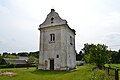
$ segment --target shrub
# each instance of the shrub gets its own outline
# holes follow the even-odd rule
[[[17,67],[15,66],[17,65],[11,62],[8,62],[6,65],[8,67],[13,68]]]

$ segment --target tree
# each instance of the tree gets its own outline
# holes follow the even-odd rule
[[[0,55],[0,65],[2,62],[3,57]]]
[[[10,54],[16,56],[18,55],[15,53]]]
[[[112,54],[112,59],[111,63],[117,64],[120,63],[120,49],[117,53],[117,51],[110,51]]]
[[[17,54],[18,56],[27,57],[28,55],[28,53],[26,52],[21,52]]]
[[[35,51],[37,52],[31,52],[30,51],[29,56],[33,56],[37,58],[39,58],[39,51]]]
[[[11,55],[7,55],[6,58],[16,59],[17,57],[18,56]]]
[[[3,52],[3,55],[1,56],[5,57],[11,53]]]
[[[83,59],[83,55],[84,55],[81,50],[78,55],[77,53],[76,56],[76,60],[79,61],[77,60],[82,60]]]
[[[16,66],[17,65],[12,62],[7,62],[7,65],[6,63],[7,67],[15,68]]]
[[[98,44],[97,45],[91,44],[85,44],[83,49],[82,49],[85,55],[84,54],[84,59],[86,63],[91,63],[89,64],[93,63],[97,65],[96,66],[99,68],[103,68],[101,67],[106,63],[110,62],[111,58],[111,55],[107,49],[108,47],[107,46],[103,44],[104,45]]]
[[[33,56],[30,56],[28,60],[28,64],[36,64],[37,62],[37,58]]]

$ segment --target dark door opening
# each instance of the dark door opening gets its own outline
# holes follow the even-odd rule
[[[54,70],[54,59],[53,59],[51,60],[50,61],[50,70]]]

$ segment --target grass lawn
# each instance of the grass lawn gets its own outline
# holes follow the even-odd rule
[[[0,72],[13,72],[17,74],[13,76],[0,75],[0,80],[98,80],[97,77],[98,79],[100,75],[100,78],[102,78],[102,77],[104,78],[104,72],[103,70],[97,70],[97,69],[93,71],[92,70],[92,66],[88,66],[88,65],[86,66],[81,66],[77,67],[77,70],[73,71],[50,71],[36,70],[36,68],[28,68],[30,69],[24,68],[14,68],[0,69]],[[104,79],[101,79],[102,80]]]
[[[106,67],[108,67],[116,69],[116,68],[120,69],[120,64],[105,64]]]

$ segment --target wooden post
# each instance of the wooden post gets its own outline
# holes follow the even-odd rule
[[[106,67],[106,73],[109,77],[109,67]]]
[[[109,67],[107,68],[108,76],[110,75],[109,72]]]
[[[106,80],[109,80],[109,67],[107,67],[105,68],[106,74]]]
[[[119,80],[119,76],[118,69],[115,69],[115,80]]]

